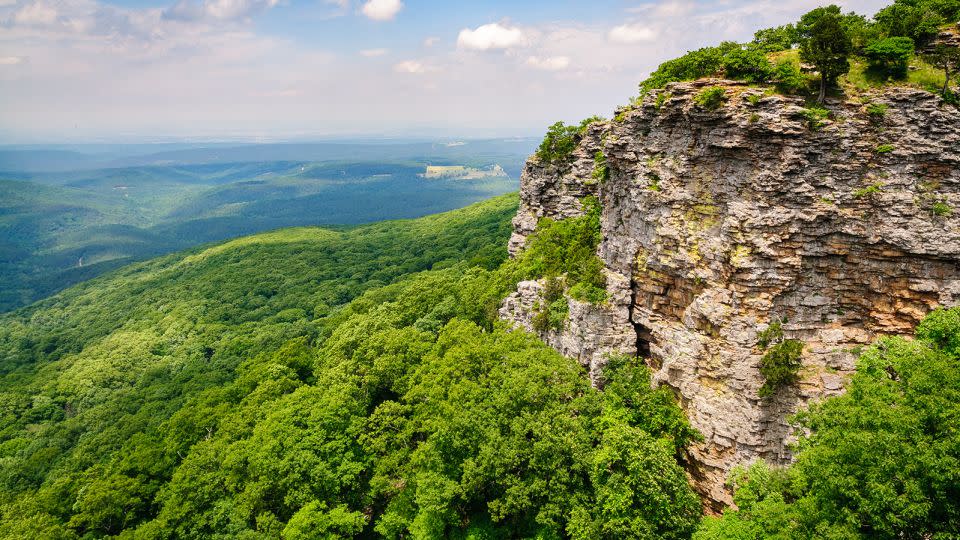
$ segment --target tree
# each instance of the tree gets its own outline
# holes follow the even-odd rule
[[[944,84],[941,94],[945,97],[949,94],[951,78],[955,76],[957,71],[960,70],[960,48],[950,46],[943,44],[936,44],[926,50],[923,54],[925,60],[935,66],[943,69],[945,77]]]
[[[820,73],[820,87],[818,103],[824,102],[827,87],[834,84],[837,78],[849,71],[848,57],[852,49],[852,42],[843,23],[843,17],[838,6],[833,5],[815,9],[802,17],[797,27],[800,44],[800,59],[814,65]]]
[[[890,77],[901,79],[906,76],[909,62],[914,50],[914,44],[912,39],[908,37],[891,37],[872,42],[865,49],[865,54],[870,64],[871,69],[881,72],[885,78]]]
[[[771,469],[763,463],[733,473],[731,478],[738,510],[727,510],[721,518],[705,520],[694,540],[786,540],[815,538],[903,540],[948,539],[960,536],[960,355],[960,308],[934,310],[917,328],[914,341],[898,337],[881,339],[862,354],[845,394],[816,403],[796,416],[802,434],[795,448],[795,463],[786,469]]]
[[[760,30],[755,32],[753,41],[748,46],[752,49],[765,53],[774,52],[791,49],[797,42],[797,34],[796,29],[792,23],[787,25]]]
[[[842,22],[843,26],[851,40],[854,53],[862,52],[866,45],[882,37],[880,28],[874,21],[856,13],[851,12],[844,15]]]
[[[914,0],[897,0],[895,3],[879,11],[874,17],[881,30],[885,35],[894,37],[898,36],[909,37],[917,43],[922,45],[928,43],[937,36],[939,26],[946,22],[945,15],[952,14],[951,0],[944,0],[940,6],[937,2]]]

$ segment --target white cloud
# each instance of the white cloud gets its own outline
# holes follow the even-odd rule
[[[393,70],[399,73],[422,74],[430,72],[437,71],[437,68],[425,64],[419,61],[412,60],[408,60],[396,64]]]
[[[404,3],[399,0],[369,0],[361,7],[361,12],[366,16],[371,19],[379,21],[385,21],[393,19],[402,8]]]
[[[15,56],[4,56],[0,58],[0,65],[16,65],[22,63],[23,58]]]
[[[657,36],[656,31],[649,27],[638,24],[625,24],[612,28],[608,34],[608,39],[614,43],[629,44],[635,44],[653,41]]]
[[[432,47],[437,44],[440,40],[440,38],[431,36],[426,38],[422,44],[426,47]]]
[[[23,4],[13,13],[11,18],[13,22],[19,25],[30,26],[50,26],[54,24],[58,21],[58,12],[56,8],[41,0],[37,0]]]
[[[198,3],[194,0],[178,0],[178,2],[163,12],[164,18],[172,20],[193,21],[205,19],[220,20],[233,20],[244,19],[261,12],[274,7],[278,4],[279,0],[202,0]]]
[[[670,1],[654,3],[626,9],[628,12],[642,14],[646,17],[653,18],[667,18],[684,16],[694,11],[697,6],[692,2],[681,0],[672,0]]]
[[[543,57],[531,56],[526,59],[526,65],[538,69],[548,71],[560,71],[566,69],[570,64],[570,59],[565,56]]]
[[[370,49],[362,50],[358,53],[362,56],[370,58],[374,57],[378,57],[386,55],[390,50],[383,48],[377,48],[375,49]]]
[[[526,45],[529,39],[520,28],[505,26],[498,23],[491,23],[479,27],[473,30],[469,29],[460,30],[457,41],[457,46],[461,49],[485,51],[495,49],[508,49]]]

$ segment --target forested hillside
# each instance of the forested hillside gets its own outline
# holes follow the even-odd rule
[[[603,394],[591,388],[580,367],[530,336],[493,325],[489,301],[502,293],[504,283],[527,271],[501,263],[515,201],[512,195],[452,213],[410,222],[389,222],[342,232],[293,228],[136,265],[77,287],[2,319],[2,528],[6,538],[101,536],[261,538],[406,537],[577,536],[652,534],[667,538],[687,537],[698,523],[700,507],[677,461],[693,434],[667,393],[650,390],[644,368],[625,358]]]
[[[521,277],[572,275],[588,297],[596,277],[590,246],[598,241],[596,215],[544,224],[521,258],[505,262],[505,245],[515,196],[504,196],[470,208],[414,221],[389,222],[343,231],[301,228],[255,236],[127,267],[0,319],[2,430],[0,437],[0,530],[5,538],[689,538],[700,524],[701,506],[682,470],[685,446],[697,437],[666,389],[652,390],[641,359],[614,358],[606,369],[603,391],[591,387],[582,367],[524,332],[510,331],[493,318],[496,303]],[[756,467],[736,478],[741,511],[705,523],[697,538],[898,538],[905,530],[957,532],[956,430],[960,325],[957,311],[940,311],[921,329],[919,342],[888,341],[867,353],[851,393],[803,417],[813,435],[803,440],[797,467],[781,472]],[[878,416],[872,412],[892,405],[897,412]],[[889,459],[873,458],[889,448]]]
[[[680,345],[726,336],[729,328],[713,324],[727,311],[719,302],[701,318],[690,308],[712,278],[659,259],[622,249],[630,276],[617,276],[601,257],[609,224],[659,209],[636,200],[677,201],[666,239],[694,240],[689,249],[660,242],[656,247],[688,260],[741,266],[755,282],[776,281],[770,265],[752,264],[745,238],[699,244],[696,236],[728,222],[773,223],[761,211],[722,216],[719,204],[759,203],[797,175],[766,175],[764,189],[734,190],[717,176],[688,174],[682,169],[700,143],[645,158],[638,140],[662,137],[676,144],[691,130],[722,139],[736,131],[716,129],[726,106],[743,112],[788,97],[797,123],[791,137],[826,140],[842,124],[838,97],[858,100],[854,109],[883,134],[900,111],[862,97],[873,89],[906,84],[955,115],[955,47],[943,48],[941,33],[953,36],[958,0],[899,0],[870,20],[829,6],[809,12],[798,24],[763,30],[748,44],[721,44],[665,63],[640,85],[644,96],[611,119],[552,127],[532,164],[568,183],[560,189],[538,181],[537,194],[559,210],[518,215],[511,259],[506,253],[518,196],[503,195],[456,211],[410,220],[331,228],[301,227],[243,237],[125,266],[0,317],[0,538],[101,539],[381,539],[949,540],[960,538],[960,307],[934,309],[951,259],[891,249],[879,240],[851,240],[839,256],[807,268],[801,251],[790,252],[791,269],[806,276],[834,272],[850,283],[898,284],[928,303],[906,304],[891,295],[866,296],[850,286],[830,291],[895,312],[909,309],[920,323],[911,337],[902,325],[893,337],[816,347],[851,358],[848,369],[822,368],[846,393],[810,402],[788,421],[777,442],[791,441],[779,466],[766,464],[757,450],[728,478],[736,505],[715,516],[693,488],[699,473],[694,449],[706,438],[690,425],[697,412],[683,390],[712,401],[747,391],[718,384],[711,371],[732,365],[724,349],[654,358],[653,352],[669,351],[636,316],[641,312],[703,333],[669,334]],[[786,318],[736,320],[740,347],[757,351],[758,362],[725,374],[742,380],[748,369],[765,377],[766,396],[755,391],[758,423],[779,423],[783,415],[770,396],[791,389],[810,369],[805,338]],[[591,373],[522,328],[546,335],[571,329],[571,307],[607,308],[619,300],[611,283],[627,287],[629,336],[637,354],[607,354]],[[202,218],[186,228],[157,229],[168,237],[215,231],[223,212],[243,208],[229,223],[277,217],[270,193],[311,189],[306,177],[214,189],[179,210]],[[926,198],[903,195],[897,203],[919,207],[939,228],[954,211],[939,183],[956,186],[956,161],[912,170],[899,150],[886,143],[864,147],[886,182],[894,170],[936,175],[936,184],[916,181]],[[843,198],[800,199],[791,208],[838,208],[839,223],[852,223],[902,194],[878,182],[842,192]],[[497,317],[504,298],[535,279],[538,297],[516,329]],[[813,222],[809,214],[775,219],[788,233],[763,239],[760,252],[796,244],[800,221]],[[63,202],[76,186],[24,190],[7,181],[0,187],[29,201]],[[680,358],[693,368],[697,385],[653,387],[655,369],[679,372]],[[735,95],[715,81],[673,97],[670,83],[715,76],[739,79]],[[672,112],[688,125],[658,134],[642,118]],[[817,161],[860,171],[839,152],[817,151]],[[826,306],[825,281],[816,281],[799,297]],[[396,191],[372,190],[385,207],[407,210]],[[609,199],[601,191],[618,182],[642,198]],[[777,296],[745,282],[745,304]],[[864,330],[856,312],[834,309],[851,323],[833,330]],[[910,275],[864,274],[862,260]],[[637,128],[621,137],[605,137],[596,124]],[[584,151],[580,144],[592,137],[619,152]],[[20,202],[12,199],[0,227],[16,224]],[[642,305],[631,296],[645,278],[650,301]],[[747,112],[737,129],[763,123],[758,112]],[[102,202],[76,196],[75,204],[100,210]],[[363,171],[369,186],[379,186],[379,171]],[[811,333],[831,320],[822,318],[799,330]],[[717,140],[712,145],[732,156],[736,146]],[[734,171],[730,160],[702,169]],[[23,253],[24,246],[0,246],[0,253]],[[738,440],[727,430],[728,451],[737,451]],[[828,244],[840,235],[817,234],[817,243]],[[679,180],[698,183],[687,197]],[[655,230],[643,223],[629,239]],[[777,157],[735,163],[778,162]]]
[[[438,160],[412,160],[359,162],[335,161],[322,162],[282,161],[147,166],[60,172],[0,172],[0,313],[46,297],[70,285],[127,264],[205,243],[286,227],[308,225],[352,225],[389,219],[412,218],[457,208],[516,189],[516,178],[503,175],[468,179],[431,179],[423,177],[428,163],[468,163],[485,166],[502,163],[515,173],[521,156],[470,157],[458,162]]]

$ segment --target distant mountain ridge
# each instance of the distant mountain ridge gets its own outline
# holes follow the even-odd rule
[[[150,146],[136,145],[135,155],[119,155],[98,146],[96,152],[86,153],[75,150],[34,148],[0,147],[0,172],[62,172],[82,170],[164,165],[179,165],[273,161],[324,161],[333,160],[462,159],[470,157],[501,155],[529,155],[537,145],[536,139],[490,139],[465,141],[461,144],[450,144],[446,140],[434,142],[410,142],[370,143],[340,142],[209,145],[158,151],[149,151]]]

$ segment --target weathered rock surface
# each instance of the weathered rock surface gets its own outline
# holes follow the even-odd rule
[[[930,93],[906,88],[890,89],[867,97],[874,103],[886,105],[886,114],[871,116],[861,101],[831,102],[832,118],[811,123],[801,99],[772,95],[727,80],[671,84],[659,98],[651,94],[641,105],[619,110],[617,120],[592,125],[567,165],[544,164],[531,157],[522,176],[521,202],[509,248],[516,253],[542,217],[565,218],[581,214],[580,198],[593,194],[601,200],[603,240],[598,251],[608,270],[609,304],[593,306],[572,302],[566,329],[542,336],[555,348],[589,366],[594,381],[611,351],[646,356],[657,384],[671,386],[705,442],[692,450],[690,472],[699,490],[717,507],[732,502],[723,482],[732,466],[760,458],[779,464],[792,459],[786,444],[793,432],[785,418],[807,402],[840,392],[855,363],[855,350],[880,335],[909,333],[927,312],[939,305],[960,304],[960,113]],[[786,337],[804,342],[802,383],[761,400],[757,334],[775,320],[783,320]],[[500,316],[528,329],[541,285],[526,281],[503,305]],[[727,102],[716,111],[702,110],[692,99],[700,90],[713,84],[726,87]],[[605,152],[610,179],[598,184],[592,177],[596,150]]]
[[[951,47],[960,47],[960,21],[956,25],[941,30],[934,41],[937,45],[943,45]]]

